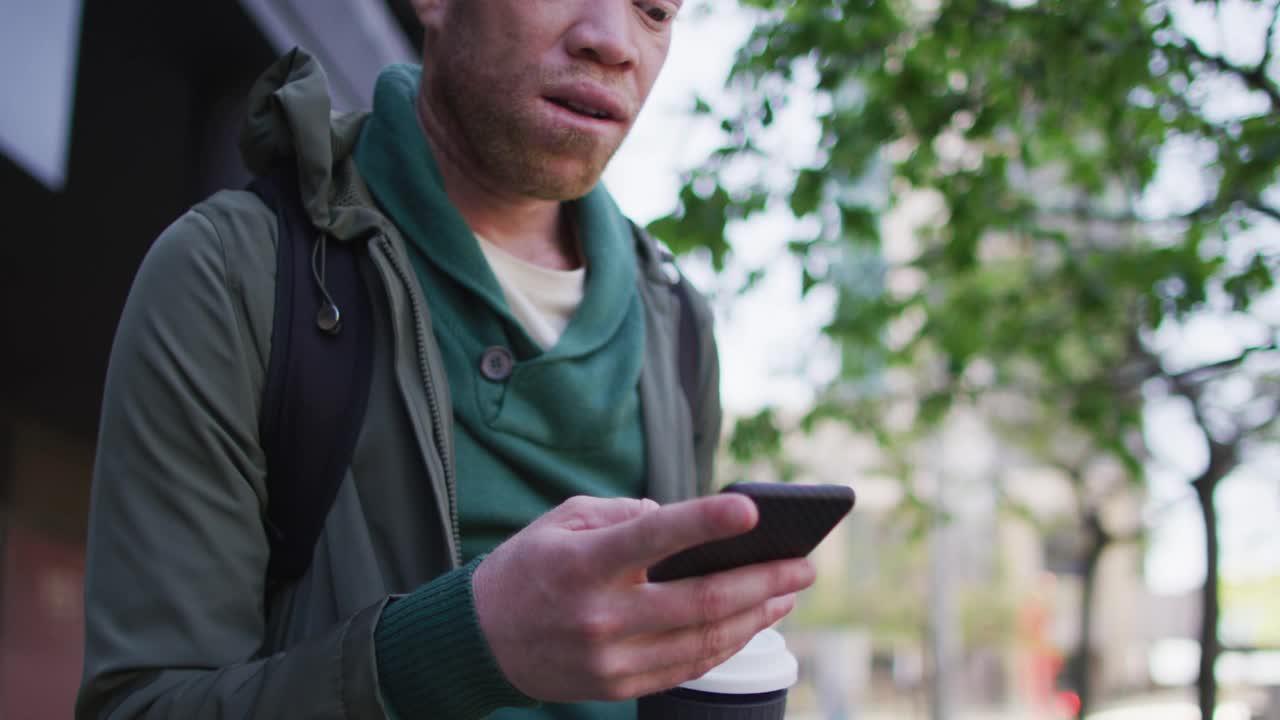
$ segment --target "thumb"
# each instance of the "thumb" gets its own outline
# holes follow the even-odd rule
[[[576,531],[598,529],[623,523],[648,512],[659,508],[659,504],[650,499],[620,498],[600,498],[588,496],[576,496],[567,500],[549,513],[548,519],[563,528]]]

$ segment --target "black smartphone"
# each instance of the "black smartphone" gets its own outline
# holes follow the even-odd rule
[[[757,525],[751,530],[740,535],[689,548],[663,560],[648,570],[649,581],[658,582],[705,575],[751,564],[783,559],[805,557],[850,512],[855,502],[855,493],[850,487],[839,485],[798,485],[774,483],[738,483],[725,488],[722,492],[740,493],[752,499],[757,506],[759,518]]]

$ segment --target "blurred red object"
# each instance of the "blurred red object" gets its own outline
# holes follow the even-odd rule
[[[1052,643],[1050,628],[1053,618],[1053,595],[1057,579],[1052,575],[1047,573],[1042,575],[1037,586],[1019,609],[1018,616],[1020,655],[1017,666],[1023,699],[1029,706],[1042,710],[1056,707],[1058,703],[1056,680],[1064,665],[1063,653]]]
[[[1081,701],[1077,693],[1070,691],[1060,691],[1056,693],[1056,703],[1060,712],[1067,718],[1076,718],[1079,714],[1081,710]]]
[[[48,537],[40,533],[18,527],[9,529],[4,541],[3,576],[3,606],[0,615],[0,718],[71,718],[82,667],[84,554],[81,544]]]

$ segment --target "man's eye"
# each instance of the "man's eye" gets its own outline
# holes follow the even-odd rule
[[[643,12],[652,20],[659,23],[665,23],[673,18],[674,14],[658,6],[646,3],[643,7]]]

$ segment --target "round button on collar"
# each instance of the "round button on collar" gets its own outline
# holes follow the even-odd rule
[[[483,353],[480,362],[480,373],[488,380],[495,382],[502,382],[509,378],[513,371],[515,362],[512,353],[507,348],[499,346],[488,347]]]

